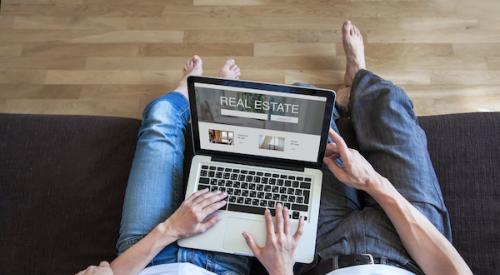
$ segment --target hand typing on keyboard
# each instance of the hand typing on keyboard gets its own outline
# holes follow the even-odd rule
[[[278,203],[276,209],[276,226],[273,225],[272,217],[270,212],[267,208],[265,212],[266,230],[266,243],[264,247],[259,247],[255,242],[252,236],[246,232],[242,233],[247,243],[254,255],[263,265],[269,273],[270,275],[274,275],[278,274],[283,275],[293,274],[293,266],[295,261],[294,257],[295,249],[303,231],[304,221],[301,216],[299,220],[299,225],[295,233],[290,232],[289,227],[289,216],[287,208]]]
[[[166,221],[166,232],[176,239],[188,237],[207,231],[220,220],[219,216],[215,215],[207,217],[217,210],[226,205],[226,201],[224,200],[228,194],[220,191],[212,192],[208,192],[208,189],[204,189],[194,193],[184,201],[181,205]]]

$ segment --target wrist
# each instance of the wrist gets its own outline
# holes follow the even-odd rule
[[[277,271],[269,272],[270,275],[293,275],[294,273],[293,274],[293,269],[289,269],[291,270],[281,270]]]
[[[292,262],[291,266],[286,266],[282,268],[268,269],[268,273],[271,275],[293,275],[293,264]]]
[[[180,235],[172,224],[170,220],[168,219],[164,222],[159,224],[156,228],[156,229],[160,234],[165,242],[172,242],[176,241],[180,239]]]
[[[364,186],[366,186],[363,191],[364,191],[371,195],[372,196],[383,193],[388,191],[392,185],[387,178],[384,177],[379,174],[368,180],[367,184]]]
[[[371,196],[377,201],[380,203],[384,198],[393,197],[397,191],[388,179],[380,175],[378,177],[374,178],[367,189],[368,190],[363,190],[366,192]]]

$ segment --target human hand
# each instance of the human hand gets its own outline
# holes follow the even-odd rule
[[[291,233],[289,229],[289,217],[287,208],[282,208],[281,204],[277,204],[276,209],[276,228],[274,227],[270,211],[266,208],[265,215],[266,227],[267,235],[265,247],[259,247],[255,242],[252,236],[246,232],[242,232],[247,243],[254,255],[264,266],[270,275],[278,275],[293,274],[293,266],[295,261],[294,256],[295,249],[303,231],[304,221],[302,217],[300,218],[298,228],[294,234]]]
[[[331,129],[330,128],[329,135],[335,143],[328,144],[326,148],[325,156],[323,160],[324,164],[328,166],[329,170],[336,176],[338,180],[349,186],[366,191],[373,187],[373,183],[377,182],[383,177],[377,173],[368,161],[355,149],[348,148],[345,142],[341,136]],[[343,163],[342,167],[339,167],[336,162],[339,157]]]
[[[206,231],[216,224],[221,218],[216,215],[210,215],[225,205],[226,201],[222,200],[228,195],[225,193],[219,192],[209,192],[207,188],[196,192],[186,199],[176,211],[165,222],[167,228],[166,232],[177,239],[192,236]]]
[[[113,275],[113,272],[108,262],[104,261],[103,261],[101,262],[100,262],[99,266],[89,266],[88,268],[77,273],[76,275]]]

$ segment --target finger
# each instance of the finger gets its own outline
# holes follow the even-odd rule
[[[206,204],[204,202],[211,199],[211,198],[219,196],[223,192],[217,191],[213,192],[207,192],[199,196],[192,201],[193,203],[193,205],[198,205],[201,207],[206,206]]]
[[[279,203],[278,202],[276,209],[276,218],[275,216],[276,222],[276,233],[283,233],[283,216],[282,218],[283,212],[282,205]]]
[[[339,178],[344,172],[344,170],[340,167],[339,167],[335,161],[330,158],[324,158],[323,161],[324,163],[335,176],[340,180]]]
[[[206,207],[202,210],[202,214],[204,217],[204,218],[209,215],[225,206],[227,202],[224,200],[222,200],[214,203]]]
[[[267,241],[271,241],[274,240],[275,236],[274,226],[272,220],[272,216],[268,208],[265,211],[264,217],[265,216],[266,229],[267,237]]]
[[[345,142],[341,136],[331,129],[330,128],[329,134],[337,146],[338,151],[341,156],[341,157],[344,162],[348,162],[348,154],[347,152],[348,148]]]
[[[331,144],[327,144],[325,152],[325,156],[328,157],[332,156],[330,155],[338,154],[338,146],[334,143],[329,143]]]
[[[106,261],[101,261],[99,265],[101,267],[109,267],[110,266],[108,262]]]
[[[289,234],[289,215],[288,210],[285,206],[283,209],[283,217],[284,219],[283,224],[284,230],[284,234],[287,235]]]
[[[302,217],[300,217],[299,221],[299,225],[293,237],[296,242],[298,242],[301,237],[303,233],[304,223],[304,218]]]
[[[213,204],[218,202],[222,200],[227,197],[228,194],[225,192],[220,192],[220,191],[217,193],[212,193],[213,195],[206,198],[198,202],[199,206],[203,209],[212,205]]]
[[[208,189],[203,189],[201,190],[200,190],[196,192],[195,192],[188,197],[185,201],[192,201],[201,195],[206,193],[210,190]]]
[[[252,236],[246,232],[243,232],[242,234],[247,244],[251,250],[254,255],[254,256],[258,257],[256,256],[260,255],[260,247],[257,246]]]
[[[219,217],[221,216],[215,215],[211,217],[207,220],[208,221],[203,222],[201,226],[201,231],[200,233],[204,232],[211,228],[218,222],[223,218]]]

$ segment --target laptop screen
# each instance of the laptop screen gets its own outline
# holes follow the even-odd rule
[[[199,133],[200,149],[252,155],[311,162],[316,162],[318,158],[322,130],[327,101],[326,97],[283,92],[269,91],[238,87],[233,87],[202,83],[194,83]]]

